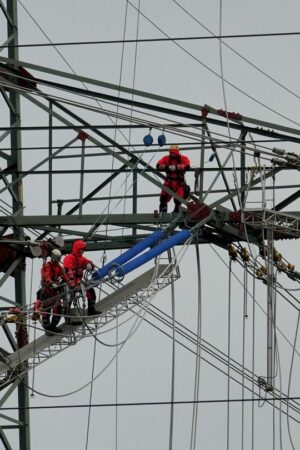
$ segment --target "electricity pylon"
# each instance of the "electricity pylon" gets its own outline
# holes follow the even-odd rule
[[[4,274],[0,281],[2,287],[13,277],[14,283],[12,298],[1,297],[3,315],[1,324],[8,345],[0,349],[0,371],[3,394],[0,405],[17,392],[18,419],[1,414],[3,419],[13,424],[0,426],[0,437],[5,449],[11,449],[7,435],[10,429],[18,429],[20,450],[30,450],[30,440],[28,370],[33,367],[29,359],[41,352],[47,358],[44,349],[59,344],[49,355],[54,356],[70,343],[69,336],[62,338],[41,336],[33,354],[27,339],[25,314],[15,337],[8,322],[3,319],[7,310],[13,306],[25,310],[32,300],[25,297],[25,260],[39,255],[35,245],[64,236],[63,250],[69,252],[72,240],[85,237],[89,249],[106,251],[127,249],[160,227],[166,227],[171,223],[192,226],[204,219],[205,224],[197,235],[197,243],[211,243],[226,248],[234,242],[251,242],[259,247],[268,239],[268,272],[267,276],[269,313],[268,322],[268,379],[266,385],[271,392],[274,366],[274,338],[272,334],[273,296],[273,272],[272,257],[274,239],[299,238],[299,212],[282,211],[300,197],[299,188],[289,183],[281,186],[282,192],[290,192],[279,202],[268,209],[265,196],[260,201],[262,208],[252,211],[246,208],[248,196],[259,188],[264,194],[278,188],[275,182],[268,187],[267,180],[274,181],[285,169],[298,171],[300,162],[297,154],[286,154],[283,150],[261,149],[246,138],[251,134],[266,140],[285,140],[297,146],[300,142],[298,130],[215,109],[128,88],[19,60],[18,35],[17,0],[7,0],[6,8],[0,0],[1,20],[6,23],[7,37],[2,46],[7,46],[7,56],[0,56],[0,88],[3,101],[1,108],[6,119],[2,130],[0,156],[6,167],[1,172],[0,194],[5,202],[0,218],[0,245],[3,252],[0,261],[0,269]],[[165,178],[164,173],[157,173],[151,159],[152,148],[131,144],[133,137],[142,144],[142,135],[147,129],[160,133],[167,132],[169,142],[179,142],[186,151],[197,152],[200,166],[190,170],[195,177],[195,184],[191,198],[194,203],[192,208],[181,198],[184,207],[179,214],[158,214],[154,209],[153,197],[157,197]],[[118,314],[124,313],[129,304],[134,308],[136,292],[145,300],[149,294],[147,287],[154,273],[148,272],[121,291],[106,299],[108,307],[126,297],[128,304],[119,308]],[[40,190],[42,208],[47,207],[47,214],[24,214],[23,190],[28,203],[29,182],[39,173],[46,180]],[[47,132],[40,159],[36,158],[31,168],[23,168],[26,152],[21,140],[21,133],[34,133]],[[208,181],[215,183],[203,165],[208,154],[217,164],[216,170],[222,181],[222,188],[215,191],[205,187]],[[235,186],[230,185],[226,173],[228,160],[222,154],[237,151],[240,159],[235,171]],[[28,107],[38,111],[43,125],[23,126],[22,116]],[[263,153],[268,158],[269,168],[258,163],[254,171],[247,163],[255,159],[259,161]],[[109,185],[122,177],[123,190],[112,196]],[[71,190],[56,180],[76,175]],[[116,202],[116,211],[100,206],[112,201]],[[118,201],[127,200],[126,212],[119,209]],[[220,134],[229,127],[232,133],[230,137]],[[96,121],[101,117],[101,123],[90,123],[90,112]],[[158,275],[156,289],[160,290],[163,284]],[[21,365],[15,354],[23,355]],[[165,150],[155,145],[155,153]],[[132,133],[131,140],[125,134],[129,129]],[[109,317],[103,314],[103,320],[107,323]],[[33,135],[37,147],[42,147]],[[169,188],[164,189],[178,198]]]

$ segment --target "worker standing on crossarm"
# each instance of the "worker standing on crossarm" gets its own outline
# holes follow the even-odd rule
[[[63,331],[57,327],[62,316],[63,307],[61,298],[60,297],[62,284],[64,280],[64,270],[60,262],[62,255],[59,249],[54,249],[51,253],[51,260],[44,263],[41,272],[41,287],[37,294],[38,299],[42,302],[42,323],[45,330],[50,332],[59,333]]]
[[[79,286],[83,276],[85,270],[91,271],[95,268],[94,263],[90,259],[86,258],[83,254],[86,248],[86,242],[82,240],[75,240],[72,246],[72,252],[64,257],[63,263],[66,279],[68,284],[71,289]],[[96,294],[94,288],[90,288],[86,290],[86,295],[88,303],[88,315],[93,315],[97,314],[95,308]]]
[[[185,173],[190,167],[190,159],[186,156],[180,153],[178,145],[170,145],[169,154],[163,157],[158,161],[156,166],[158,170],[165,171],[167,177],[163,185],[169,188],[182,198],[187,199],[189,195],[190,189],[185,180]],[[170,200],[173,197],[162,189],[160,196],[159,212],[167,212],[167,205]],[[175,198],[174,199],[175,207],[174,212],[179,212],[181,202]]]

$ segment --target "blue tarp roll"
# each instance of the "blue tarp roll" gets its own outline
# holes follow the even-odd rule
[[[141,255],[138,256],[132,260],[128,262],[121,267],[116,269],[116,273],[118,276],[122,276],[130,272],[144,264],[177,244],[181,243],[187,240],[191,236],[191,232],[188,228],[181,231],[170,237]]]
[[[160,230],[156,230],[155,232],[146,238],[139,242],[119,256],[99,269],[93,273],[92,278],[94,280],[99,280],[103,278],[108,275],[113,265],[120,265],[124,264],[130,260],[144,250],[150,246],[156,243],[159,239],[163,237],[164,231]]]

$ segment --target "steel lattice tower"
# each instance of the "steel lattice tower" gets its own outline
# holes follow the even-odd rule
[[[14,281],[12,300],[1,295],[1,310],[5,314],[12,305],[24,310],[33,299],[25,299],[25,261],[35,257],[33,242],[42,243],[64,235],[63,251],[68,252],[74,239],[84,237],[88,243],[88,250],[110,251],[127,249],[156,230],[157,226],[164,227],[173,222],[181,227],[194,216],[186,208],[186,200],[179,215],[153,212],[165,174],[157,173],[151,159],[147,162],[145,156],[150,150],[137,151],[123,134],[130,129],[136,141],[142,143],[142,137],[149,129],[168,132],[170,142],[181,140],[187,150],[198,151],[200,166],[191,172],[195,175],[195,184],[191,198],[202,213],[192,223],[206,219],[197,237],[197,243],[211,243],[226,249],[234,242],[247,242],[243,227],[247,224],[247,239],[258,247],[266,242],[268,266],[267,276],[269,317],[268,328],[268,374],[265,388],[271,392],[274,367],[274,337],[272,333],[273,295],[273,253],[274,239],[291,237],[299,238],[299,213],[282,211],[300,197],[300,189],[287,183],[283,188],[290,193],[271,208],[262,207],[259,211],[245,213],[240,210],[237,196],[244,207],[248,192],[265,186],[266,180],[271,180],[285,169],[298,170],[300,161],[296,155],[284,156],[251,181],[251,186],[245,177],[249,168],[247,156],[250,146],[247,138],[250,133],[264,139],[284,139],[296,145],[300,143],[299,131],[214,109],[127,88],[37,65],[30,61],[19,61],[17,0],[7,0],[6,7],[0,2],[3,23],[7,23],[7,57],[0,56],[0,86],[3,108],[6,112],[5,129],[1,130],[0,158],[5,167],[1,172],[0,193],[10,207],[9,214],[0,214],[0,246],[10,252],[6,262],[2,257],[0,287],[13,275]],[[26,316],[15,338],[11,330],[11,324],[2,319],[2,330],[8,341],[0,350],[1,387],[3,394],[0,405],[17,392],[18,419],[1,415],[13,424],[0,426],[0,438],[5,449],[11,449],[5,429],[18,429],[20,450],[30,450],[30,440],[28,370],[34,367],[30,359],[34,353],[26,341]],[[30,129],[34,133],[43,132],[44,146],[42,156],[36,157],[32,167],[24,169],[23,134]],[[231,138],[239,148],[239,190],[230,185],[226,176],[226,165],[217,151],[232,148]],[[29,199],[30,184],[26,181],[38,174],[43,177],[41,192],[44,209],[38,214],[24,214],[24,198]],[[207,194],[204,161],[207,154],[212,154],[217,162],[217,170],[222,180],[222,189],[216,192],[210,204],[205,198]],[[149,272],[135,280],[134,289],[128,287],[106,299],[108,307],[125,297],[133,305],[135,292],[140,292],[141,297],[149,295],[144,288],[154,274]],[[22,118],[24,104],[37,111],[41,116],[42,125],[34,126],[27,117],[25,127]],[[127,210],[110,211],[103,207],[103,202],[125,198],[128,202]],[[124,175],[126,190],[112,197],[109,189],[110,183]],[[40,340],[40,351],[58,344],[55,355],[62,351],[57,338],[48,340],[43,336]],[[72,175],[73,188],[66,193],[57,178]],[[224,130],[229,127],[234,137],[215,138],[213,129]],[[92,123],[87,112],[95,113],[97,123]],[[86,186],[86,173],[92,178],[91,187]],[[14,354],[23,354],[21,362],[10,355]],[[259,159],[259,151],[252,147],[253,155]],[[100,158],[110,162],[99,167]],[[145,212],[138,212],[142,201]],[[155,152],[165,151],[156,146]],[[91,103],[83,105],[82,98]],[[127,108],[133,108],[134,113],[128,112]]]

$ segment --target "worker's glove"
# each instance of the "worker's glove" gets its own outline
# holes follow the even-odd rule
[[[185,169],[185,168],[184,164],[179,164],[178,163],[177,168],[179,171],[184,171]]]
[[[93,265],[91,263],[87,263],[86,268],[86,270],[91,271],[93,269]]]
[[[161,164],[158,166],[159,170],[165,170],[166,166],[165,164]]]
[[[50,285],[51,288],[53,289],[57,289],[58,288],[58,284],[54,282],[53,281]]]
[[[168,168],[170,172],[172,172],[176,171],[176,165],[169,165]]]

